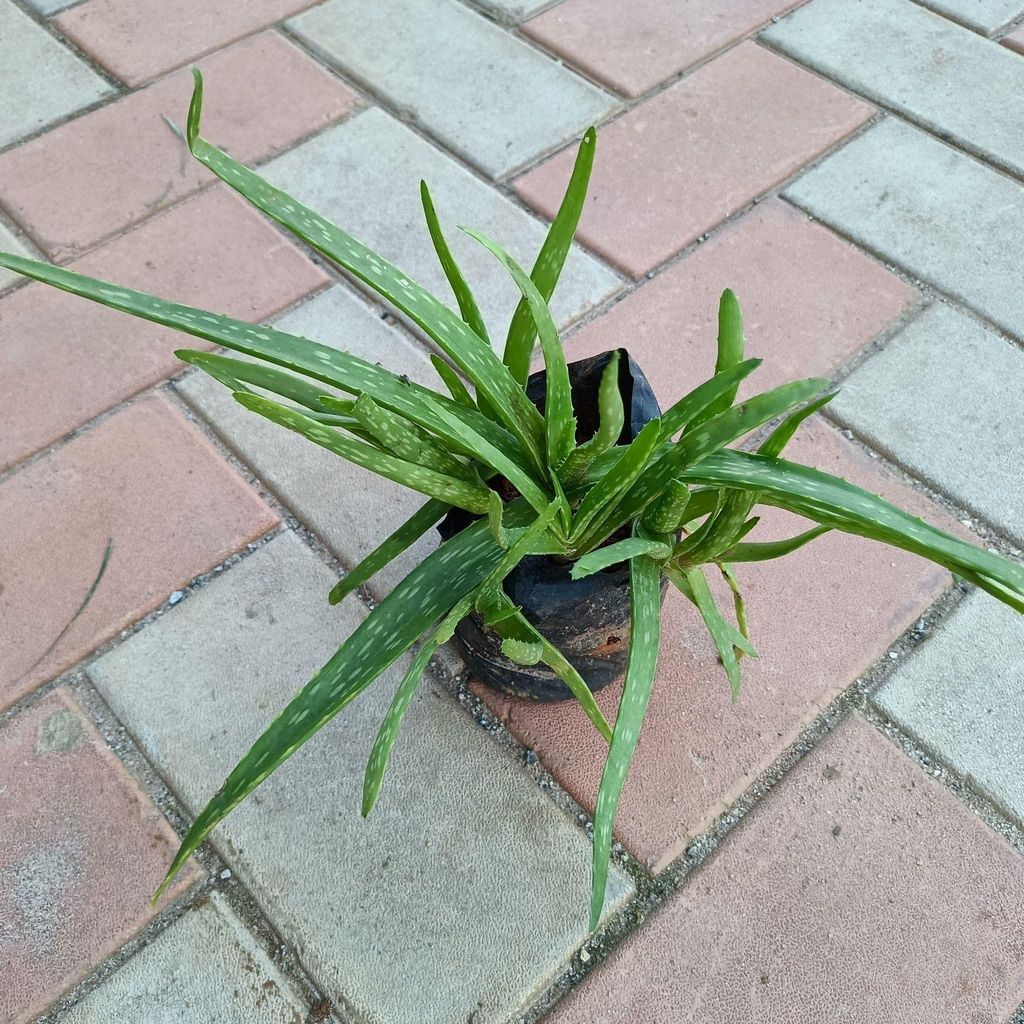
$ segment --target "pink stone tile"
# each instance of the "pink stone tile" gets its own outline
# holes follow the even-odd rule
[[[867,723],[855,717],[800,764],[676,896],[550,1016],[551,1024],[802,1024],[806,1022],[984,1024],[1006,1021],[1024,995],[1024,859]]]
[[[657,682],[619,810],[616,835],[650,870],[661,871],[768,767],[835,695],[865,672],[951,582],[947,572],[905,552],[834,532],[782,560],[737,566],[758,659],[743,659],[743,689],[736,704],[703,626],[690,604],[670,587],[666,596]],[[557,781],[589,810],[593,809],[604,757],[601,740],[574,702],[540,705],[495,694],[478,686],[477,691],[525,745],[535,750]],[[950,518],[894,478],[819,419],[806,426],[786,452],[793,459],[847,478],[946,529],[960,529]],[[807,521],[777,510],[757,509],[762,518],[751,539],[776,539],[806,530]],[[612,719],[620,692],[617,687],[599,693],[598,702]],[[714,579],[723,608],[730,609],[718,581]]]
[[[193,427],[160,395],[143,398],[7,478],[0,486],[0,582],[0,620],[3,624],[4,657],[0,661],[0,708],[68,668],[106,640],[162,603],[168,595],[275,525],[278,518]],[[96,575],[109,537],[114,545],[107,570],[89,606],[43,662],[35,664],[70,619]]]
[[[563,58],[631,99],[754,31],[772,17],[791,9],[799,0],[726,0],[711,4],[687,4],[672,0],[634,0],[628,6],[597,0],[566,0],[524,24],[523,30]]]
[[[89,55],[130,86],[135,86],[312,6],[313,0],[185,0],[170,5],[162,0],[89,0],[57,16],[54,24]]]
[[[59,127],[0,156],[0,202],[52,258],[62,260],[76,256],[99,241],[195,191],[214,177],[187,153],[187,148],[164,118],[183,128],[192,90],[192,75],[184,70]],[[355,95],[323,68],[274,32],[265,32],[197,62],[206,77],[203,134],[246,164],[262,160],[349,113],[356,101]]]
[[[0,469],[53,442],[111,406],[183,367],[172,352],[181,347],[207,347],[203,342],[34,282],[0,300],[0,380],[4,391],[0,409]],[[151,220],[73,263],[71,268],[113,282],[254,322],[268,318],[327,282],[326,275],[240,198],[217,186]]]
[[[819,78],[752,43],[743,43],[637,107],[600,131],[595,165],[579,234],[585,243],[636,278],[658,265],[758,195],[773,188],[870,118],[873,109]],[[526,201],[550,217],[554,215],[570,173],[574,155],[570,148],[517,180],[516,189]]]
[[[570,337],[565,348],[573,359],[625,345],[647,373],[664,409],[714,373],[718,302],[724,287],[732,287],[743,310],[748,355],[764,358],[764,364],[745,382],[744,393],[766,390],[799,377],[831,374],[918,299],[917,291],[787,203],[773,198],[754,208]]]
[[[1004,37],[1001,41],[1003,45],[1019,53],[1024,54],[1024,24]]]
[[[98,965],[131,937],[157,913],[148,900],[162,878],[177,847],[177,839],[154,805],[134,782],[66,691],[58,690],[0,728],[0,963],[4,969],[0,993],[0,1021],[18,1024],[32,1019]],[[160,910],[201,876],[198,866],[191,861],[169,895],[160,900]]]

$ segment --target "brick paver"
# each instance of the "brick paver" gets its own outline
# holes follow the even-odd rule
[[[919,648],[875,697],[876,704],[892,719],[901,724],[1019,822],[1024,823],[1024,779],[1019,768],[1024,761],[1024,710],[1020,698],[1020,682],[1024,669],[1020,640],[1020,618],[1015,612],[976,593],[959,606],[939,632]]]
[[[987,34],[991,34],[1002,26],[1024,14],[1024,4],[1019,0],[921,0],[922,5]]]
[[[766,31],[764,37],[797,59],[877,102],[896,110],[907,118],[1017,174],[1024,174],[1024,134],[1020,130],[1024,107],[1024,64],[997,44],[905,0],[814,0]],[[991,104],[992,96],[1005,97],[1005,101]],[[978,109],[988,109],[986,117],[978,117]],[[887,45],[876,45],[884,36]]]
[[[55,26],[128,86],[137,86],[310,6],[311,0],[248,0],[244,4],[226,0],[182,0],[172,5],[158,0],[89,0],[57,16]]]
[[[632,110],[599,132],[597,158],[579,234],[588,245],[636,278],[661,263],[726,217],[774,186],[867,120],[873,109],[752,43],[744,43]],[[519,195],[550,217],[555,213],[574,157],[568,150],[517,180]]]
[[[1024,543],[1024,490],[1020,486],[1020,471],[1024,454],[1020,426],[1024,418],[1024,400],[1019,383],[1024,379],[1024,353],[971,318],[940,303],[931,307],[853,374],[835,404],[835,411],[863,436],[1018,540]]]
[[[1024,233],[1024,187],[998,172],[919,131],[890,118],[873,127],[787,188],[784,195],[855,241],[955,297],[1017,336],[1024,336],[1024,293],[1016,286],[1019,239]]]
[[[179,347],[209,348],[208,344],[41,285],[29,284],[0,301],[0,334],[6,341],[0,352],[0,375],[11,389],[0,415],[0,466],[11,464],[54,441],[135,392],[184,367],[172,354]],[[75,262],[72,268],[129,287],[137,287],[165,297],[258,322],[324,284],[326,276],[240,199],[219,188],[204,193],[168,211]]]
[[[308,1018],[289,981],[267,957],[218,893],[213,893],[208,903],[186,914],[77,1004],[64,1019],[67,1024],[103,1024],[114,1021],[156,1022],[178,1020],[207,1024],[300,1024]]]
[[[15,6],[12,0],[0,0],[0,67],[4,68],[4,101],[0,108],[0,146],[4,146],[77,111],[113,93],[113,89],[83,62]]]
[[[494,177],[502,177],[578,135],[613,108],[612,98],[455,0],[437,0],[426,6],[414,0],[380,0],[370,5],[354,0],[332,0],[289,22],[291,29],[339,68],[366,83],[371,90],[406,111],[410,119],[440,137],[447,146]]]
[[[905,553],[836,532],[781,560],[737,567],[759,658],[742,662],[744,685],[737,703],[730,701],[729,686],[702,624],[690,604],[670,587],[665,600],[657,682],[619,810],[617,836],[647,867],[658,872],[682,852],[693,835],[705,829],[796,736],[802,727],[837,693],[865,671],[949,584],[948,573]],[[555,778],[587,809],[592,811],[607,748],[574,703],[539,705],[477,689],[525,746],[535,749]],[[793,459],[816,466],[883,495],[948,529],[953,522],[878,467],[876,463],[820,422],[805,428],[787,451]],[[763,523],[753,533],[766,539],[794,535],[807,527],[806,520],[760,508]],[[598,696],[606,715],[614,715],[620,689],[611,687]]]
[[[768,20],[792,7],[798,0],[727,0],[710,7],[675,3],[670,0],[633,0],[627,18],[620,7],[597,0],[566,0],[526,23],[524,32],[626,97],[637,97],[676,74],[705,59],[763,25]]]
[[[278,518],[162,397],[147,397],[0,483],[0,517],[6,526],[0,538],[0,564],[4,588],[0,594],[0,618],[4,622],[5,656],[0,665],[0,708],[69,667],[101,643],[166,600],[169,594],[273,526]],[[96,575],[108,538],[114,542],[108,569],[92,601],[51,654],[35,665],[74,613]]]
[[[3,983],[0,987],[0,1019],[17,1024],[29,1021],[65,990],[90,973],[154,915],[148,899],[163,876],[176,844],[174,835],[158,811],[127,774],[66,691],[58,690],[0,729],[0,817],[5,825],[0,830],[0,961],[3,965]],[[162,907],[197,879],[198,868],[189,864]]]
[[[419,192],[420,178],[427,180],[447,239],[473,290],[496,346],[500,351],[519,293],[503,267],[481,245],[458,230],[458,225],[469,225],[500,241],[516,259],[530,268],[543,242],[546,229],[494,189],[484,183],[380,109],[371,109],[324,133],[268,164],[264,173],[275,184],[357,236],[439,296],[452,295],[425,226]],[[570,322],[620,287],[616,275],[577,248],[570,257],[551,305],[559,323]]]
[[[737,295],[743,312],[748,354],[765,359],[762,367],[743,384],[744,393],[759,392],[802,376],[830,375],[917,300],[915,290],[799,211],[774,198],[751,210],[570,337],[566,349],[577,358],[626,345],[646,372],[664,409],[714,372],[718,304],[722,289],[729,285]]]
[[[331,996],[381,1024],[444,1024],[473,1017],[481,1024],[504,1021],[553,973],[583,935],[588,888],[588,844],[505,754],[428,677],[406,717],[377,808],[366,822],[358,814],[365,759],[397,680],[392,670],[299,752],[220,826],[218,844],[235,870],[251,883],[275,925],[301,950],[305,963]],[[192,811],[199,811],[232,764],[365,613],[352,599],[332,610],[323,598],[332,574],[290,533],[274,540],[232,571],[94,665],[90,673],[103,693]],[[617,872],[611,889],[613,906],[629,887]],[[296,858],[296,837],[301,835],[302,857]],[[395,964],[402,964],[400,985],[395,982]]]
[[[253,469],[260,479],[321,537],[344,564],[352,568],[421,505],[425,498],[391,483],[242,408],[222,385],[197,371],[177,386],[182,395],[211,423],[216,431]],[[432,387],[438,380],[424,352],[382,321],[377,312],[339,285],[304,304],[277,322],[280,329],[338,347]],[[439,541],[433,531],[393,562],[369,584],[371,591],[380,598],[411,570]]]
[[[177,201],[214,177],[189,155],[184,142],[171,125],[182,131],[193,86],[191,73],[184,70],[58,128],[0,156],[0,201],[53,259],[62,260],[76,256],[100,240]],[[355,94],[276,33],[265,32],[197,62],[206,79],[203,133],[244,162],[258,161],[288,147],[352,110]]]
[[[624,1022],[717,1024],[755,1020],[773,1024],[836,1020],[860,1024],[899,1020],[957,1024],[967,1020],[1005,1021],[1024,994],[1021,939],[1024,922],[1024,859],[868,725],[854,718],[808,757],[750,817],[716,857],[599,972],[550,1017],[554,1024],[620,1024]]]

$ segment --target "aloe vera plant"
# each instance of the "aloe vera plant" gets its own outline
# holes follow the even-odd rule
[[[735,698],[743,655],[754,655],[734,567],[787,555],[830,530],[845,531],[908,550],[937,563],[1024,612],[1024,568],[932,527],[843,480],[781,458],[783,449],[801,422],[832,398],[821,378],[785,384],[737,404],[737,389],[760,363],[745,356],[741,313],[732,291],[721,296],[716,374],[646,425],[628,445],[619,443],[625,413],[613,357],[600,384],[597,432],[579,441],[565,355],[548,305],[570,248],[585,197],[597,139],[593,128],[584,135],[567,191],[529,274],[496,241],[466,229],[505,269],[522,295],[498,357],[469,286],[449,248],[425,183],[421,194],[429,233],[458,305],[458,313],[374,252],[199,136],[203,83],[197,71],[186,139],[193,156],[253,204],[403,313],[448,359],[432,358],[444,391],[434,391],[327,345],[157,298],[19,256],[1,255],[0,266],[248,357],[184,350],[177,355],[231,389],[236,400],[252,411],[371,471],[427,496],[425,504],[331,590],[329,600],[339,603],[457,507],[477,518],[424,559],[370,614],[268,727],[195,820],[170,867],[161,892],[214,826],[321,727],[418,643],[370,755],[364,781],[363,814],[372,810],[403,717],[431,655],[473,611],[503,638],[503,653],[522,664],[546,664],[563,680],[609,747],[595,812],[591,928],[602,912],[616,809],[654,683],[659,641],[662,579],[679,589],[707,625]],[[577,670],[507,596],[502,582],[525,557],[537,554],[566,560],[576,580],[621,562],[628,563],[632,636],[621,701],[610,725]],[[785,508],[814,524],[787,541],[747,541],[758,504]],[[546,370],[543,414],[528,398],[525,386],[538,341]],[[733,615],[717,607],[707,573],[722,573],[733,595]],[[755,451],[728,447],[773,420],[779,422]]]

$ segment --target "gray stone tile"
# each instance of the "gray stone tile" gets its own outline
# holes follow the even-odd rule
[[[612,97],[456,0],[378,0],[370,5],[359,0],[332,0],[287,22],[291,29],[333,64],[397,106],[459,154],[494,178],[504,177],[531,163],[534,159],[577,136],[617,105]]]
[[[787,188],[784,196],[878,255],[961,300],[1017,337],[1024,337],[1024,292],[1019,281],[1020,241],[1024,236],[1024,188],[983,164],[892,118],[872,127]]]
[[[366,757],[399,676],[393,669],[311,740],[218,827],[215,842],[320,985],[359,1019],[386,1024],[450,1024],[471,1019],[480,1024],[504,1022],[549,980],[584,935],[589,883],[589,843],[511,758],[427,677],[404,722],[377,808],[365,822],[358,812]],[[294,535],[284,533],[89,667],[94,682],[189,809],[196,813],[281,707],[361,619],[365,610],[352,598],[332,609],[323,598],[331,575]],[[628,892],[628,882],[617,872],[612,883],[616,902]]]
[[[473,0],[476,6],[486,11],[501,22],[508,24],[516,24],[548,7],[555,6],[560,0],[543,0]]]
[[[980,592],[971,595],[940,628],[939,632],[914,652],[874,699],[883,711],[999,804],[1005,812],[1024,824],[1024,703],[1021,699],[1021,685],[1024,680],[1024,648],[1021,643],[1022,621],[1020,614]]]
[[[41,14],[48,16],[59,12],[72,5],[77,0],[27,0],[28,5]]]
[[[0,252],[4,252],[27,257],[36,255],[29,251],[21,238],[0,222]],[[4,291],[15,284],[25,280],[21,276],[4,268],[0,268],[0,292]]]
[[[61,1018],[64,1024],[110,1024],[115,1021],[155,1024],[301,1024],[306,1020],[306,1007],[293,990],[292,984],[272,963],[218,893],[213,893],[206,904],[188,912],[142,949]]]
[[[987,34],[992,34],[1001,27],[1024,13],[1024,4],[1019,0],[916,0],[922,5]]]
[[[420,204],[419,179],[427,180],[448,241],[477,299],[495,347],[503,349],[506,330],[520,295],[502,266],[481,245],[458,230],[458,224],[477,228],[498,241],[529,270],[542,244],[547,228],[412,131],[375,107],[322,134],[266,165],[260,173],[356,236],[430,290],[457,308],[430,241]],[[551,306],[559,324],[569,323],[622,286],[620,280],[605,266],[577,248],[570,256]]]
[[[814,0],[767,30],[764,37],[796,59],[857,92],[891,108],[924,127],[1017,174],[1024,174],[1024,61],[1005,48],[906,0]]]
[[[112,88],[69,50],[65,48],[9,0],[0,0],[0,65],[3,69],[4,94],[0,109],[0,146],[6,145],[113,93]]]
[[[841,419],[914,471],[1018,540],[1024,541],[1024,396],[1024,353],[971,318],[939,302],[924,312],[852,374],[831,407]]]
[[[355,566],[427,499],[354,465],[238,405],[226,388],[198,370],[181,381],[176,388],[256,474],[306,525],[313,529],[346,566]],[[332,345],[433,387],[443,389],[425,354],[398,330],[383,323],[377,311],[339,285],[308,301],[278,321],[280,329]],[[436,534],[432,531],[370,581],[370,590],[381,598],[437,544]]]

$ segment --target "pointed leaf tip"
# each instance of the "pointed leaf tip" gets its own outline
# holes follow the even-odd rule
[[[203,99],[203,80],[202,75],[198,67],[193,67],[192,71],[194,82],[194,88],[189,107],[186,129],[187,141],[191,152],[198,138]]]

